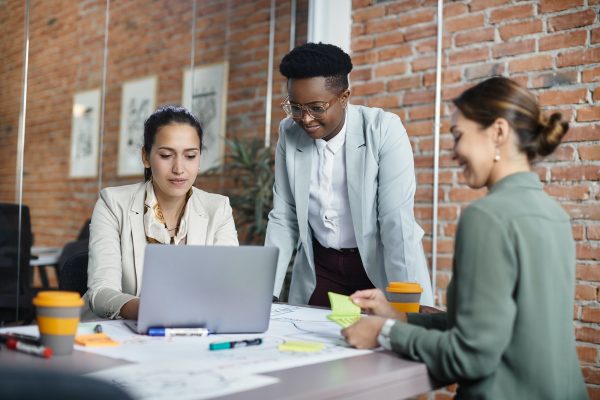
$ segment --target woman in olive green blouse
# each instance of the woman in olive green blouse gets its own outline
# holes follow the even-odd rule
[[[498,399],[576,399],[587,398],[576,352],[572,315],[574,298],[575,248],[569,217],[544,191],[537,174],[531,171],[531,161],[552,153],[568,129],[568,125],[557,112],[548,118],[542,116],[535,96],[508,78],[496,77],[487,80],[466,91],[454,101],[456,109],[451,130],[455,141],[454,152],[468,185],[473,188],[488,187],[487,196],[475,202],[462,212],[456,236],[452,279],[447,292],[448,312],[433,314],[403,314],[392,309],[382,292],[376,289],[357,292],[351,296],[355,303],[376,316],[364,318],[342,332],[349,344],[359,348],[372,348],[381,345],[406,357],[424,362],[433,378],[441,383],[459,382],[457,398]]]

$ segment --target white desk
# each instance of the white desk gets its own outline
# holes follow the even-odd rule
[[[273,369],[273,365],[267,365],[270,361],[277,363],[278,354],[291,360],[288,354],[277,353],[274,347],[269,348],[275,339],[302,340],[320,336],[323,342],[328,342],[329,350],[335,351],[335,344],[338,339],[327,338],[328,333],[322,328],[315,337],[315,332],[306,333],[307,325],[300,326],[300,330],[287,336],[282,327],[283,320],[292,321],[287,317],[282,318],[280,314],[272,313],[270,330],[261,335],[244,335],[251,337],[259,336],[265,338],[263,345],[250,348],[207,352],[206,340],[216,341],[230,340],[232,335],[217,335],[206,338],[181,338],[188,341],[152,340],[137,336],[130,341],[123,340],[122,345],[100,355],[76,350],[71,356],[54,357],[47,360],[3,349],[0,353],[0,365],[50,367],[82,374],[97,371],[101,373],[116,373],[118,367],[136,366],[128,370],[142,370],[156,364],[160,367],[159,371],[169,371],[169,367],[193,362],[202,367],[216,361],[220,363],[215,371],[235,372],[243,369],[254,363],[258,366],[257,373],[277,382],[242,392],[231,393],[219,398],[236,399],[338,399],[358,399],[371,398],[400,399],[410,397],[433,389],[437,386],[430,380],[424,364],[405,360],[389,352],[376,352],[343,358],[311,363],[305,359],[300,366],[282,369]],[[125,333],[115,328],[115,322],[103,323],[107,332],[115,339],[126,338]],[[164,352],[166,348],[169,357],[161,356],[162,363],[151,361],[155,353]],[[352,352],[355,350],[339,348],[340,352]],[[321,321],[310,320],[302,323],[320,323]],[[324,316],[329,310],[317,310]],[[314,356],[299,354],[300,358]],[[146,372],[139,372],[140,376],[144,377]],[[197,380],[199,375],[190,374]],[[121,356],[126,360],[114,358]]]

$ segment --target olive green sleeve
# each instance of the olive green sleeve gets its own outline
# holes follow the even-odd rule
[[[517,275],[515,254],[507,229],[496,216],[472,206],[465,210],[460,220],[455,243],[455,267],[453,279],[454,291],[452,322],[445,331],[430,329],[410,324],[396,323],[392,328],[391,335],[392,349],[402,355],[425,362],[432,377],[443,382],[453,382],[466,379],[478,379],[489,375],[497,368],[502,354],[509,344],[516,312],[516,307],[511,295],[515,287]]]

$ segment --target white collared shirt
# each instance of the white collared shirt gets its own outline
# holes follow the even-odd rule
[[[311,172],[310,192],[308,206],[308,219],[315,238],[324,247],[337,249],[346,248],[357,248],[350,208],[346,172],[345,144],[347,125],[347,112],[343,126],[338,134],[328,141],[321,139],[314,140],[317,152],[317,157],[313,157],[313,162]]]

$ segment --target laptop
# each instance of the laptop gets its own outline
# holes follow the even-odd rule
[[[279,248],[274,247],[252,246],[206,246],[190,245],[180,246],[157,244],[148,244],[145,251],[144,266],[140,296],[140,304],[137,324],[133,321],[126,321],[127,325],[139,334],[146,334],[149,327],[180,328],[206,327],[211,333],[258,333],[268,330]]]

